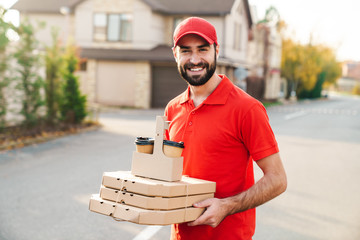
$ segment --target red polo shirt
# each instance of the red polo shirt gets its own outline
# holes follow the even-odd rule
[[[253,162],[278,152],[278,146],[268,120],[266,111],[262,104],[237,87],[224,75],[218,75],[223,78],[221,82],[202,104],[195,108],[193,102],[189,96],[190,88],[182,94],[170,101],[164,113],[171,122],[167,134],[168,139],[179,142],[183,140],[185,147],[183,152],[184,162],[183,174],[188,176],[217,182],[215,197],[223,198],[235,195],[251,187],[254,183]],[[190,227],[186,224],[175,224],[172,229],[172,239],[199,240],[223,239],[230,240],[251,239],[255,230],[255,208],[250,210],[228,216],[215,228],[208,226],[200,226]]]

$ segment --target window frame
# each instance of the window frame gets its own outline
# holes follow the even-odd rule
[[[133,40],[133,15],[130,13],[124,13],[104,12],[94,12],[93,15],[93,29],[92,38],[94,42],[132,42]],[[119,27],[117,36],[114,40],[109,37],[110,28],[111,30],[110,18],[114,16],[118,16],[118,21],[116,25]],[[98,15],[105,15],[105,26],[101,26],[96,24],[96,16]],[[122,26],[125,22],[127,27],[129,22],[130,24],[130,30],[124,30],[124,26],[123,28]],[[98,33],[100,31],[96,29],[99,28],[104,28],[104,32],[103,33]],[[129,36],[126,35],[125,31],[130,31]],[[97,34],[101,35],[102,34],[105,36],[103,37],[98,37]]]

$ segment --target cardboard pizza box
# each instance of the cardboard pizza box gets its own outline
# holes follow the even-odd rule
[[[199,195],[197,194],[213,193],[215,192],[216,184],[215,182],[198,179],[185,176],[182,176],[181,181],[173,182],[169,182],[146,178],[134,176],[128,171],[118,171],[116,172],[104,172],[102,179],[102,184],[103,186],[111,188],[139,194],[149,196],[174,197],[178,196]]]
[[[197,195],[193,195],[177,197],[161,197],[147,196],[109,188],[102,186],[100,190],[100,197],[103,199],[112,201],[141,208],[148,209],[153,209],[166,210],[190,207],[195,203],[206,199],[214,197],[214,193],[201,194]]]
[[[89,206],[90,211],[110,216],[114,218],[139,224],[150,225],[168,225],[178,223],[193,221],[199,217],[203,212],[205,208],[197,208],[191,207],[172,210],[149,210],[126,205],[122,204],[116,203],[102,199],[98,194],[93,194],[90,199]]]

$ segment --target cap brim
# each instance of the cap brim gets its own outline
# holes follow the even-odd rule
[[[178,46],[177,45],[180,39],[186,35],[193,34],[195,34],[201,37],[207,41],[210,45],[214,43],[214,40],[211,39],[205,35],[199,32],[195,31],[190,31],[186,32],[180,35],[174,43],[174,46]]]

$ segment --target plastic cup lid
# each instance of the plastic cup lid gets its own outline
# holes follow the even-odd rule
[[[152,145],[154,144],[154,140],[153,138],[145,137],[137,137],[135,141],[135,144],[138,145]]]
[[[168,140],[165,140],[163,141],[164,145],[171,146],[175,147],[184,148],[184,143],[182,142],[176,142]]]

